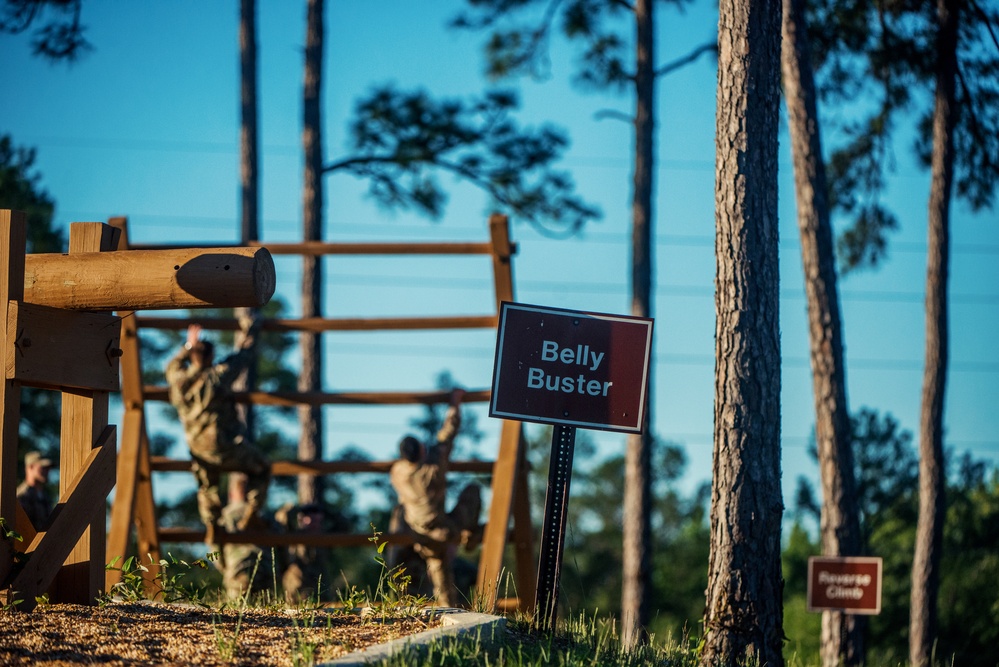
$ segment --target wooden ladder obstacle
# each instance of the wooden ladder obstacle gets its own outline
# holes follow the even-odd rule
[[[0,597],[5,605],[31,611],[40,597],[47,594],[52,602],[92,604],[105,589],[106,541],[106,498],[115,484],[116,428],[108,423],[109,392],[117,390],[122,318],[107,312],[127,308],[189,308],[195,303],[251,307],[265,304],[274,291],[274,265],[264,249],[222,249],[222,253],[200,250],[139,255],[114,252],[121,231],[101,223],[72,223],[68,254],[26,254],[26,214],[0,209],[0,302],[7,306],[0,323],[5,355],[5,375],[0,403],[0,514],[23,539],[23,553],[12,538],[0,533]],[[47,530],[38,533],[16,498],[21,386],[56,390],[62,393],[59,500]],[[222,271],[219,259],[230,265]]]
[[[183,319],[141,316],[122,319],[122,397],[125,409],[118,469],[119,482],[112,513],[108,545],[109,556],[125,556],[131,528],[135,524],[138,555],[152,557],[149,576],[156,576],[162,543],[204,541],[204,530],[158,527],[153,499],[152,473],[190,471],[190,461],[150,456],[145,417],[145,402],[168,400],[167,388],[143,386],[138,344],[138,327],[179,330],[194,322],[206,329],[237,330],[235,321],[204,318]],[[490,608],[531,610],[535,599],[536,567],[527,484],[527,467],[522,423],[515,421],[503,421],[496,461],[452,461],[450,471],[492,473],[492,496],[483,540],[476,584],[478,597]],[[500,302],[513,300],[512,258],[517,250],[509,237],[508,217],[494,214],[489,220],[489,242],[417,243],[254,243],[275,255],[482,255],[491,256],[495,300],[488,315],[367,318],[309,318],[265,320],[261,328],[268,331],[325,333],[343,331],[434,330],[497,328]],[[282,406],[319,405],[414,405],[447,402],[446,392],[250,392],[236,392],[236,401],[258,405]],[[220,541],[247,542],[269,548],[299,544],[321,547],[354,547],[370,545],[370,534],[280,534],[247,531],[222,537]],[[355,473],[388,473],[393,461],[358,462],[289,460],[272,462],[272,475]],[[514,546],[516,598],[499,599],[506,546]],[[127,218],[112,218],[108,223],[121,230],[120,249],[128,248]],[[465,403],[489,401],[489,390],[470,390],[464,398]],[[412,534],[383,535],[383,539],[394,544],[413,544]],[[120,579],[120,572],[109,571],[109,585]],[[168,247],[145,245],[129,252]]]

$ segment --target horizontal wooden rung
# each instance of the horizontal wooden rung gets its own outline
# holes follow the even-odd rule
[[[479,242],[338,242],[312,242],[286,243],[253,242],[249,245],[266,247],[272,254],[281,255],[451,255],[489,255],[494,252],[491,243]]]
[[[266,331],[297,332],[352,331],[425,330],[492,328],[498,327],[498,315],[460,315],[454,316],[371,318],[304,318],[263,320],[262,329]],[[237,320],[200,317],[166,317],[136,316],[138,326],[151,328],[178,330],[186,329],[190,324],[197,324],[206,329],[215,330],[236,331],[239,327]]]
[[[432,392],[292,392],[233,392],[233,398],[236,402],[260,405],[291,407],[302,405],[426,405],[449,402],[449,392],[436,391]],[[143,395],[146,400],[168,401],[168,388],[163,386],[144,386]],[[471,390],[466,393],[462,400],[466,403],[489,401],[491,390]]]
[[[216,534],[216,540],[219,544],[232,543],[247,543],[265,547],[282,547],[294,545],[321,547],[370,547],[374,549],[376,545],[370,533],[351,534],[347,533],[276,533],[264,531],[244,531],[233,534]],[[157,531],[161,543],[196,542],[204,542],[206,532],[202,529],[178,528],[161,528]],[[385,542],[396,545],[413,545],[416,541],[416,536],[411,533],[400,533],[396,534],[383,534],[378,537],[377,544]]]
[[[271,462],[271,471],[274,476],[305,474],[366,473],[388,473],[394,461],[328,461],[306,462],[280,460]],[[154,456],[150,458],[151,470],[160,472],[175,471],[191,471],[191,461],[187,459],[174,459],[166,457]],[[492,473],[494,461],[467,460],[469,461],[451,461],[448,470],[456,472]]]
[[[392,242],[388,243],[366,242],[323,242],[319,241],[288,243],[254,241],[247,244],[251,247],[264,247],[273,255],[309,255],[313,256],[326,255],[493,255],[493,246],[486,242]],[[181,245],[164,243],[152,244],[130,243],[129,250],[174,249],[208,247],[194,244],[185,244]]]

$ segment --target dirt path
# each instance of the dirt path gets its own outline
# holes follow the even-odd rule
[[[207,667],[219,665],[293,665],[296,659],[328,660],[362,648],[419,632],[433,626],[422,620],[408,619],[384,623],[321,611],[290,614],[283,610],[248,609],[242,616],[235,610],[215,610],[154,604],[121,603],[98,607],[59,604],[38,606],[32,613],[0,612],[0,665],[38,665],[51,666],[99,664],[109,667],[158,664]]]

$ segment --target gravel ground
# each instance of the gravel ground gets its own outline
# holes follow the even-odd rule
[[[333,615],[320,611],[291,615],[282,610],[247,609],[242,617],[234,610],[214,610],[153,604],[114,603],[101,607],[58,604],[40,606],[30,613],[0,611],[0,665],[36,665],[53,666],[98,664],[109,667],[140,665],[164,665],[211,667],[218,665],[289,665],[311,654],[316,661],[327,660],[373,645],[429,629],[432,623],[417,619],[396,620],[390,623],[363,620],[356,616]],[[231,660],[226,649],[235,642]]]

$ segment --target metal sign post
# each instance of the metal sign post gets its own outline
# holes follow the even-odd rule
[[[552,632],[557,610],[567,519],[567,511],[576,428],[581,427],[636,434],[643,431],[653,323],[652,319],[576,311],[503,302],[501,308],[489,417],[535,422],[553,425],[549,478],[540,553],[534,629]]]
[[[556,424],[553,428],[547,492],[539,564],[538,581],[534,623],[535,628],[551,632],[557,608],[562,563],[563,559],[568,501],[575,441],[576,427]]]

